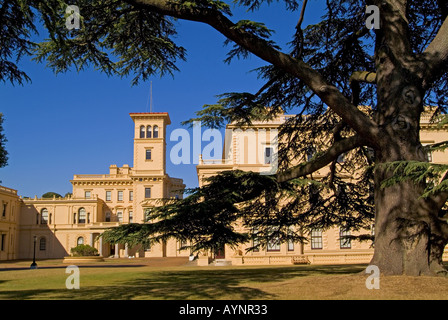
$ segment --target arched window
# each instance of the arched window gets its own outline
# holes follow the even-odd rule
[[[86,223],[86,210],[84,208],[80,208],[79,211],[78,219],[78,223]]]
[[[152,128],[149,124],[146,128],[146,138],[151,138],[152,136]]]
[[[145,138],[145,126],[143,125],[141,126],[140,127],[140,138]]]
[[[77,241],[77,245],[83,245],[84,243],[84,238],[82,237],[78,237]]]
[[[41,239],[40,237],[39,243],[39,247],[40,251],[45,251],[46,249],[46,238],[42,237]]]
[[[48,210],[45,208],[41,210],[41,224],[48,224],[48,219],[49,217]]]
[[[154,138],[158,138],[159,134],[159,130],[157,125],[155,125],[153,131],[153,136]]]

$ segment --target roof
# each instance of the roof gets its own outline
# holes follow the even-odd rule
[[[134,113],[128,113],[131,115],[144,115],[159,114],[167,114],[168,116],[168,112],[138,112]]]
[[[162,117],[166,117],[168,118],[166,122],[167,125],[171,124],[170,118],[168,112],[138,112],[136,113],[129,113],[130,117],[134,120],[134,118],[142,117],[142,118],[146,116],[149,117],[158,117],[156,116]]]

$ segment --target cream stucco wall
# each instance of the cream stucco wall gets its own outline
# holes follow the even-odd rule
[[[9,260],[18,258],[19,244],[18,238],[19,232],[19,224],[21,203],[16,190],[0,186],[0,260]]]

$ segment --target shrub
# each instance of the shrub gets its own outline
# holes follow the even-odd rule
[[[42,196],[42,198],[51,198],[55,197],[57,198],[61,198],[63,197],[59,194],[54,192],[46,192],[48,193],[44,193]]]
[[[98,250],[95,248],[89,245],[80,244],[73,248],[71,248],[71,252],[72,256],[98,256]]]

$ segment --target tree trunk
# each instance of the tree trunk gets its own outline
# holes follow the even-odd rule
[[[420,198],[422,194],[422,188],[412,182],[401,183],[384,189],[379,188],[379,184],[384,172],[377,172],[375,178],[376,186],[375,201],[376,207],[374,255],[370,264],[378,266],[381,273],[399,275],[403,274],[416,276],[423,275],[445,274],[446,272],[442,265],[442,256],[444,248],[447,243],[447,238],[444,229],[447,223],[438,219],[438,210],[430,201]]]
[[[439,218],[439,208],[433,200],[421,198],[425,187],[424,183],[419,184],[412,181],[398,183],[386,188],[381,188],[382,181],[391,176],[391,172],[380,166],[375,170],[375,206],[376,210],[375,227],[374,255],[371,264],[379,267],[381,273],[397,275],[424,275],[447,274],[442,265],[442,256],[444,248],[448,241],[447,232],[447,223]],[[383,129],[376,152],[376,164],[382,164],[395,161],[408,160],[427,161],[427,155],[423,150],[419,139],[420,125],[420,115],[423,108],[422,101],[423,92],[417,87],[403,81],[406,77],[402,75],[400,80],[389,86],[388,95],[383,95],[379,92],[378,122]]]

